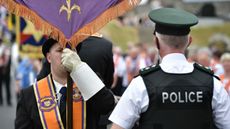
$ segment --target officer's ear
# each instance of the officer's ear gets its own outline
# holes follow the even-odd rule
[[[192,38],[190,34],[188,38],[188,43],[187,47],[190,46],[191,42],[192,44]]]

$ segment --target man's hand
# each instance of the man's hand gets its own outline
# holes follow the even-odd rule
[[[70,72],[70,75],[73,80],[77,85],[78,89],[79,89],[84,100],[86,101],[96,94],[98,92],[105,86],[103,83],[90,67],[84,62],[83,63],[77,53],[67,48],[66,47],[63,51],[61,58],[62,65]]]
[[[62,58],[61,61],[63,66],[65,66],[65,68],[66,68],[68,72],[72,72],[73,69],[78,67],[82,62],[80,58],[76,52],[71,50],[67,48],[66,47],[63,51],[61,58]]]

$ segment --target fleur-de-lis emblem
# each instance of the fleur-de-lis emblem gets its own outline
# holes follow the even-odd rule
[[[73,10],[77,10],[80,14],[81,11],[80,6],[79,6],[75,4],[72,6],[71,5],[71,0],[66,0],[66,4],[68,5],[62,5],[59,11],[59,14],[63,12],[61,11],[66,11],[67,13],[67,20],[69,21],[71,17],[71,14]]]

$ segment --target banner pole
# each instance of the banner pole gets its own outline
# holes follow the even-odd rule
[[[66,125],[67,129],[73,129],[73,96],[72,98],[73,94],[73,81],[71,77],[70,78],[70,74],[68,74],[67,81],[67,109],[66,114],[67,118],[66,121]]]

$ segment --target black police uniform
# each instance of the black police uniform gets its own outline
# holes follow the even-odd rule
[[[137,129],[200,129],[213,129],[214,127],[212,113],[212,108],[213,84],[213,73],[209,70],[197,64],[194,64],[194,71],[191,73],[181,74],[177,74],[167,73],[162,70],[159,65],[151,68],[147,70],[141,71],[141,75],[143,79],[148,93],[149,99],[149,106],[146,112],[141,115],[140,121],[140,125]],[[180,121],[180,124],[177,122]]]

